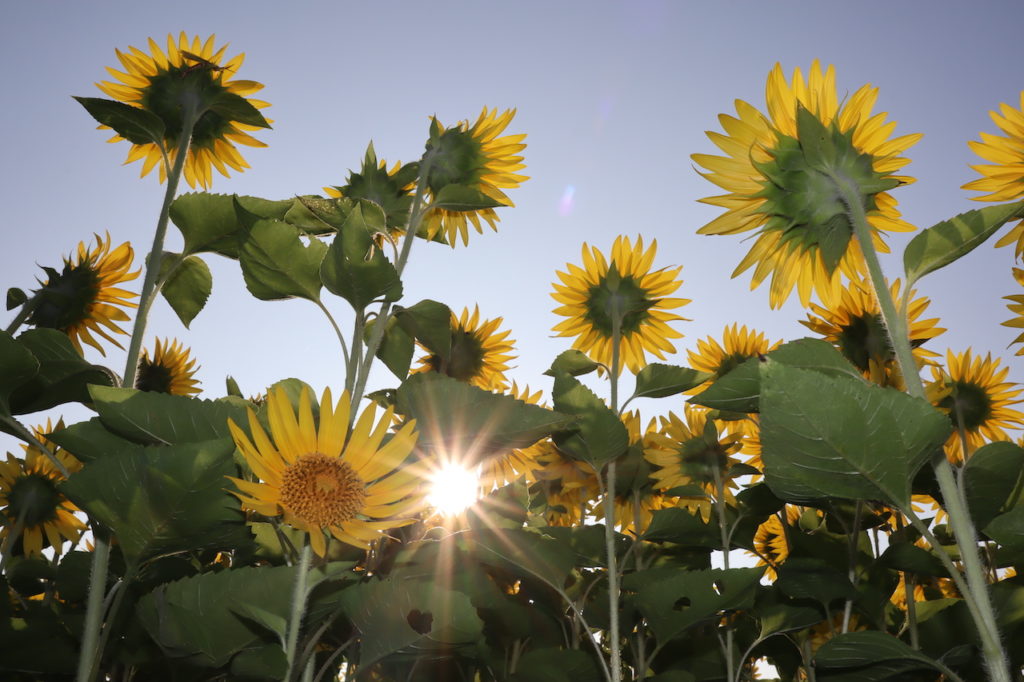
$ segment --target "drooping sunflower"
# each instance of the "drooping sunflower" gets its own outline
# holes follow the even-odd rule
[[[7,544],[9,534],[20,526],[23,553],[29,557],[40,557],[44,546],[50,546],[59,552],[64,541],[76,542],[87,526],[73,514],[80,510],[61,494],[57,487],[65,476],[36,445],[23,445],[24,454],[21,458],[8,453],[6,461],[0,463],[0,546]],[[35,437],[48,448],[70,473],[80,470],[83,465],[70,454],[45,438],[47,434],[65,428],[62,419],[55,426],[48,420],[45,428],[33,428]]]
[[[400,468],[416,444],[415,421],[409,421],[385,442],[394,414],[390,407],[378,422],[373,403],[362,412],[349,434],[350,399],[346,392],[334,404],[329,387],[322,394],[318,422],[314,419],[309,390],[303,388],[296,415],[283,388],[272,392],[267,399],[270,434],[266,433],[251,408],[247,411],[251,438],[231,420],[228,424],[235,442],[258,481],[231,478],[243,509],[270,517],[281,516],[285,523],[308,533],[313,550],[320,556],[326,555],[326,533],[349,545],[365,549],[386,530],[410,524],[421,503],[419,472]]]
[[[497,109],[491,110],[484,107],[476,122],[471,125],[465,120],[450,128],[444,128],[436,118],[432,119],[431,135],[423,161],[431,164],[426,184],[433,199],[448,185],[461,185],[480,192],[501,206],[513,207],[513,203],[502,190],[517,187],[529,178],[517,173],[526,167],[519,152],[525,149],[525,134],[500,136],[514,117],[515,109],[507,110],[499,115]],[[459,211],[442,208],[433,208],[423,217],[428,239],[443,233],[448,244],[454,247],[458,236],[464,245],[468,245],[469,225],[482,235],[484,222],[496,231],[499,218],[494,208]]]
[[[860,370],[865,377],[876,384],[903,389],[904,385],[881,314],[880,307],[870,284],[862,280],[854,280],[844,287],[837,298],[825,305],[811,304],[811,313],[801,323],[835,345],[850,362]],[[938,318],[920,319],[930,304],[928,297],[914,298],[915,291],[911,290],[907,313],[907,323],[913,354],[919,368],[940,355],[921,346],[946,330],[937,326]],[[901,281],[896,279],[890,290],[894,300],[900,300]]]
[[[656,239],[645,251],[642,237],[638,237],[634,246],[628,237],[620,236],[613,243],[610,263],[597,248],[584,244],[582,248],[583,268],[567,263],[568,272],[556,272],[562,283],[555,282],[552,297],[561,305],[553,312],[567,318],[553,327],[558,336],[574,338],[572,346],[610,369],[613,361],[613,319],[620,316],[620,372],[623,365],[636,374],[646,363],[645,354],[650,353],[663,360],[665,352],[674,353],[675,348],[669,339],[681,338],[683,334],[670,327],[668,323],[686,319],[668,311],[689,303],[689,299],[669,298],[682,283],[678,276],[682,266],[651,270],[657,247]]]
[[[80,353],[83,341],[105,355],[105,351],[93,335],[97,335],[121,349],[121,346],[110,334],[126,334],[116,323],[126,321],[130,318],[120,307],[133,308],[138,305],[130,300],[138,295],[117,286],[137,278],[139,271],[130,272],[134,253],[130,243],[125,242],[111,252],[109,233],[102,239],[97,233],[95,247],[88,247],[84,241],[79,243],[76,256],[65,258],[62,272],[44,266],[48,278],[35,293],[36,302],[27,322],[33,326],[57,329],[67,334]]]
[[[965,455],[960,433],[961,426],[970,453],[987,442],[1011,439],[1005,430],[1024,427],[1024,413],[1012,407],[1023,401],[1018,397],[1024,389],[1018,388],[1016,383],[1005,381],[1009,368],[1000,366],[1000,360],[988,354],[983,358],[976,356],[969,349],[962,353],[947,352],[947,369],[932,367],[933,381],[925,388],[932,403],[950,416],[954,429],[945,446],[947,455],[953,462],[963,462]]]
[[[765,574],[769,579],[773,580],[777,577],[776,569],[788,559],[790,544],[786,534],[792,532],[799,532],[795,527],[804,509],[795,505],[787,504],[779,514],[773,514],[755,530],[754,541],[755,554],[758,566],[767,566]],[[784,527],[782,519],[783,514],[786,522]]]
[[[509,362],[517,356],[512,355],[514,339],[509,339],[509,330],[498,331],[504,319],[500,317],[490,320],[480,320],[478,305],[471,314],[466,307],[458,318],[452,312],[451,321],[452,336],[448,358],[443,357],[420,344],[429,354],[419,359],[419,366],[413,369],[412,373],[435,371],[489,391],[504,391],[508,385],[504,372],[510,368]]]
[[[882,231],[912,231],[914,227],[903,221],[888,190],[914,179],[894,174],[909,162],[900,155],[922,136],[915,134],[889,139],[896,123],[885,121],[885,113],[871,114],[879,91],[866,84],[839,105],[832,65],[824,71],[815,59],[806,79],[798,68],[789,82],[778,63],[769,74],[766,87],[767,117],[747,102],[736,100],[737,116],[719,115],[725,134],[710,131],[706,134],[726,155],[693,154],[692,159],[707,170],[702,175],[728,193],[700,200],[727,210],[698,231],[702,234],[722,235],[758,231],[753,246],[735,270],[733,278],[753,267],[752,290],[771,275],[769,300],[772,308],[781,307],[795,286],[805,307],[814,290],[826,301],[839,288],[842,276],[858,280],[866,270],[845,205],[836,191],[837,179],[855,185],[866,211],[876,249],[887,251],[881,235]]]
[[[706,372],[713,376],[707,381],[689,392],[693,393],[699,392],[747,360],[765,354],[779,346],[781,342],[770,342],[763,333],[747,329],[746,325],[739,327],[737,322],[724,328],[721,342],[710,336],[697,342],[697,349],[688,352],[690,367],[699,371]]]
[[[140,358],[134,387],[140,390],[166,393],[181,396],[195,395],[201,391],[198,380],[193,378],[197,369],[196,360],[190,357],[190,350],[186,348],[177,340],[157,339],[152,357],[150,357],[148,351],[144,349]]]
[[[1010,302],[1007,306],[1010,311],[1014,313],[1015,317],[1002,323],[1005,326],[1019,329],[1024,328],[1024,295],[1020,294],[1003,297]],[[1018,284],[1024,287],[1024,269],[1017,268],[1013,268],[1013,275]],[[1024,343],[1024,331],[1016,337],[1010,345]],[[1016,352],[1017,356],[1024,355],[1024,344]]]
[[[988,192],[984,195],[972,198],[978,201],[1004,202],[1018,200],[1024,197],[1024,90],[1019,95],[1019,107],[1015,108],[1008,104],[1001,102],[999,112],[989,111],[990,118],[1005,135],[996,135],[980,132],[981,141],[969,141],[968,145],[979,156],[990,163],[970,166],[983,177],[962,185],[962,189]],[[996,243],[998,248],[1015,242],[1015,255],[1018,260],[1024,255],[1024,221],[1022,221]]]
[[[184,125],[184,102],[191,101],[206,107],[193,127],[191,141],[184,167],[184,176],[190,187],[210,188],[213,167],[223,176],[229,177],[228,167],[239,172],[249,167],[234,144],[261,147],[267,146],[247,133],[268,126],[237,120],[228,112],[238,107],[209,106],[224,93],[245,98],[256,110],[270,106],[267,102],[246,97],[264,88],[262,84],[253,81],[233,79],[244,60],[244,53],[223,61],[227,45],[215,48],[215,36],[211,35],[205,42],[195,35],[191,40],[183,31],[176,40],[168,34],[166,54],[152,38],[148,39],[149,53],[131,46],[127,52],[115,51],[124,71],[107,67],[107,72],[117,80],[95,83],[101,91],[118,101],[147,110],[160,118],[165,124],[164,145],[169,164],[173,166],[177,153],[178,141]],[[143,160],[141,176],[146,175],[158,165],[160,181],[165,181],[167,172],[161,149],[154,143],[132,144],[126,163]],[[116,142],[125,138],[116,135],[109,141]]]

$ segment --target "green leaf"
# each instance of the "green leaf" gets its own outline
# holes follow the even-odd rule
[[[251,126],[262,128],[271,128],[270,124],[254,105],[246,98],[226,90],[220,90],[214,100],[209,104],[209,108],[224,118]]]
[[[212,274],[204,261],[196,256],[189,256],[180,261],[180,254],[165,252],[161,265],[160,278],[166,277],[160,291],[165,299],[187,329],[191,322],[204,307],[212,291]],[[167,270],[171,270],[168,275]]]
[[[574,458],[586,461],[598,469],[607,462],[624,454],[629,446],[629,436],[626,427],[615,413],[587,387],[568,374],[558,373],[555,379],[552,396],[555,409],[577,418],[571,429],[554,435],[553,439],[561,451]]]
[[[880,557],[878,561],[880,565],[897,570],[922,575],[948,577],[948,572],[940,561],[932,552],[907,542],[896,542],[891,544]]]
[[[255,297],[264,300],[276,300],[298,297],[316,302],[320,301],[320,265],[328,248],[324,243],[314,238],[305,246],[300,239],[300,231],[293,226],[278,220],[262,219],[255,222],[239,249],[239,260],[246,286]]]
[[[179,229],[184,237],[184,255],[200,252],[215,252],[230,258],[238,258],[238,236],[259,218],[282,219],[292,204],[294,200],[272,201],[255,197],[204,193],[185,193],[175,199],[170,208],[170,218]]]
[[[48,439],[65,449],[84,463],[109,456],[116,457],[126,453],[141,452],[144,446],[116,435],[103,426],[103,423],[97,416],[86,421],[76,423],[49,435]]]
[[[760,623],[760,632],[757,639],[763,640],[774,634],[804,629],[819,623],[822,619],[821,611],[816,608],[781,603],[777,603],[755,609],[754,613],[756,614]]]
[[[975,451],[968,460],[963,472],[964,488],[972,520],[977,528],[984,528],[1000,513],[1010,510],[1018,504],[1024,483],[1024,448],[1006,440],[987,444]]]
[[[578,350],[572,349],[563,352],[556,357],[549,369],[544,372],[545,375],[554,377],[559,372],[563,372],[573,376],[579,376],[587,374],[597,369],[600,364],[592,360],[585,354]]]
[[[231,438],[227,423],[229,418],[244,429],[248,423],[244,406],[225,400],[205,400],[154,392],[144,392],[133,389],[98,386],[91,386],[90,391],[95,407],[104,426],[113,433],[138,443],[164,445],[212,440],[218,438]]]
[[[37,328],[21,333],[16,342],[29,351],[39,363],[37,372],[9,395],[9,403],[12,414],[24,414],[47,409],[69,402],[89,403],[88,385],[110,386],[115,380],[110,371],[104,367],[90,364],[77,351],[66,334],[53,329]],[[14,362],[24,362],[24,356],[15,351]]]
[[[397,393],[398,412],[416,419],[419,434],[418,447],[460,456],[460,461],[470,464],[515,448],[525,448],[556,430],[567,426],[570,421],[565,415],[515,399],[511,396],[492,393],[434,372],[414,374],[402,384]]]
[[[225,476],[237,474],[232,457],[235,447],[230,438],[211,441],[148,448],[142,452],[94,460],[78,472],[71,475],[61,487],[62,492],[89,515],[113,530],[129,566],[137,566],[145,560],[169,554],[200,549],[229,549],[245,543],[250,538],[237,500],[225,490],[227,483]]]
[[[89,113],[97,122],[112,129],[123,138],[134,144],[142,145],[154,143],[162,147],[164,143],[165,123],[155,114],[142,108],[107,99],[84,97],[74,97]]]
[[[432,207],[445,209],[451,211],[463,212],[503,206],[504,204],[476,189],[465,185],[448,184],[439,191],[431,203]]]
[[[405,380],[408,376],[415,348],[415,341],[399,324],[393,315],[388,321],[376,355],[400,380]],[[366,333],[368,337],[376,320],[366,326]]]
[[[894,389],[869,385],[859,377],[831,376],[817,371],[795,368],[770,360],[761,365],[761,435],[766,481],[776,495],[791,502],[805,502],[824,497],[886,501],[905,508],[910,501],[910,483],[917,471],[946,439],[950,430],[949,420],[923,399],[915,398]]]
[[[822,560],[812,558],[792,557],[778,568],[778,578],[775,585],[786,596],[796,599],[811,599],[827,607],[835,600],[855,597],[856,592],[847,575],[841,572]]]
[[[0,331],[0,414],[10,415],[10,394],[30,380],[38,373],[40,365],[38,361],[31,351],[5,331]]]
[[[447,359],[450,353],[451,339],[452,335],[451,326],[451,312],[447,305],[426,298],[407,309],[396,305],[393,313],[400,326],[411,336],[418,340],[432,353]]]
[[[362,203],[355,206],[329,248],[320,267],[320,277],[324,285],[329,291],[346,299],[358,312],[380,297],[387,301],[396,301],[402,297],[402,283],[395,268],[373,241],[371,233],[384,229],[385,213],[378,207],[369,203]]]
[[[1024,505],[1020,505],[1003,514],[995,517],[983,530],[990,537],[1004,547],[1015,550],[1024,548]]]
[[[19,307],[28,301],[28,295],[21,289],[16,287],[12,287],[8,289],[6,297],[6,309],[9,310]]]
[[[315,195],[305,195],[295,197],[294,201],[283,218],[287,222],[310,234],[322,234],[335,232],[341,229],[347,218],[352,207],[352,202],[345,198],[326,198]]]
[[[913,238],[904,251],[904,265],[909,287],[922,277],[951,263],[965,255],[984,242],[1009,220],[1024,216],[1024,201],[989,206],[965,212],[920,232]]]
[[[498,560],[498,565],[518,568],[539,579],[560,591],[575,563],[575,553],[569,544],[546,534],[541,530],[536,531],[528,529],[500,529],[496,530],[476,529],[471,535],[481,561],[488,563]]]
[[[715,569],[696,571],[687,571],[676,568],[655,568],[635,572],[623,577],[622,588],[636,593],[627,600],[644,615],[660,646],[681,635],[689,628],[702,623],[719,621],[722,612],[749,608],[753,605],[763,568],[745,568],[725,570]]]
[[[600,670],[592,657],[583,651],[574,649],[543,648],[530,650],[518,660],[515,673],[508,678],[508,682],[599,682],[604,679]]]
[[[877,631],[839,633],[823,645],[817,652],[814,659],[815,666],[826,671],[818,678],[832,682],[868,682],[899,679],[898,676],[913,670],[928,669],[943,670],[935,661],[889,634]],[[827,671],[831,669],[844,669],[843,673],[835,674]]]
[[[636,385],[633,397],[661,398],[678,394],[700,385],[712,377],[710,373],[698,371],[690,368],[656,363],[645,366],[636,376]]]
[[[654,542],[668,541],[683,546],[696,547],[721,548],[721,537],[717,526],[712,526],[705,522],[697,515],[683,508],[667,508],[653,511],[651,521],[643,535],[644,540]]]

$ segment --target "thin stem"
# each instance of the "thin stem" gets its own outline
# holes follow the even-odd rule
[[[933,458],[932,463],[963,563],[969,589],[964,593],[965,599],[969,592],[976,604],[975,623],[981,638],[982,647],[990,678],[997,682],[1009,682],[1011,678],[989,594],[979,553],[977,535],[970,518],[963,492],[957,485],[951,466],[941,448]],[[867,265],[870,277],[908,394],[925,400],[925,392],[910,346],[906,318],[898,314],[879,262],[872,240],[872,234],[856,183],[833,173],[832,178],[845,205]]]
[[[350,358],[348,346],[342,333],[335,319],[326,306],[319,300],[314,302],[325,315],[330,323],[335,333],[343,352],[343,356],[346,360],[346,366],[349,362]],[[355,345],[355,337],[353,340],[353,345]]]
[[[362,343],[366,322],[365,310],[357,310],[354,317],[352,337],[352,349],[350,357],[349,368],[346,378],[346,389],[351,393],[353,389],[356,378],[361,368],[363,362],[365,362],[361,356]]]
[[[0,556],[0,573],[3,573],[9,559],[15,543],[21,535],[25,525],[25,520],[28,510],[28,505],[25,506],[18,515],[13,526],[8,531]]]
[[[856,571],[856,553],[860,529],[859,531],[863,509],[863,500],[858,500],[855,505],[855,510],[853,527],[848,535],[848,578],[851,584],[856,588],[859,581]],[[842,626],[842,633],[847,633],[849,630],[849,624],[852,613],[853,598],[846,598],[844,608]]]
[[[607,561],[609,596],[609,644],[611,656],[609,665],[612,682],[620,682],[622,678],[621,661],[621,645],[619,633],[619,585],[617,563],[615,551],[615,534],[614,530],[615,508],[616,462],[613,458],[607,465],[607,483],[604,498],[605,526],[605,540]],[[618,383],[620,368],[621,323],[623,314],[618,310],[619,297],[613,294],[611,315],[612,323],[612,364],[610,374],[611,408],[618,415]]]
[[[40,301],[40,294],[36,294],[24,302],[15,317],[5,330],[7,334],[13,335],[27,319],[38,305]]]
[[[296,574],[291,603],[291,608],[286,639],[286,656],[288,663],[288,670],[285,680],[293,680],[297,671],[296,650],[302,621],[306,605],[306,588],[311,559],[311,547],[308,543],[304,543],[300,557],[300,561]]]
[[[710,463],[716,488],[716,497],[714,501],[714,506],[719,526],[723,557],[723,567],[726,571],[730,570],[730,534],[727,521],[724,497],[725,493],[725,487],[722,473],[719,468],[718,462],[714,461],[714,453],[710,453],[709,458],[713,459]],[[732,680],[734,676],[734,662],[733,658],[734,646],[734,637],[733,628],[727,624],[726,637],[724,649],[726,661],[726,680]]]
[[[81,648],[75,682],[90,682],[93,678],[94,660],[97,664],[101,659],[102,653],[99,647],[99,638],[103,615],[103,606],[109,561],[110,544],[106,532],[99,528],[98,524],[93,523],[94,544],[86,613]]]
[[[186,159],[197,114],[194,103],[184,105],[182,131],[180,136],[174,166],[167,171],[167,185],[158,220],[151,250],[146,259],[145,275],[127,355],[122,386],[133,387],[137,368],[138,360],[150,308],[158,292],[157,281],[160,271],[164,240],[168,226],[170,206],[175,197]]]

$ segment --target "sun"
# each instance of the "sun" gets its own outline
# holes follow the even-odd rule
[[[444,463],[430,478],[429,491],[426,500],[427,504],[443,516],[456,516],[478,501],[480,493],[480,479],[478,471],[470,470],[455,462]]]

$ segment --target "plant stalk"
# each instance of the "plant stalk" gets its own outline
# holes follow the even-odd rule
[[[301,625],[306,606],[306,589],[311,560],[311,547],[308,542],[303,545],[300,557],[300,562],[296,572],[296,576],[293,590],[286,642],[286,656],[288,663],[288,670],[285,680],[294,680],[299,670],[296,659],[297,647]]]
[[[110,544],[106,532],[99,528],[98,524],[93,523],[94,550],[92,559],[85,621],[81,648],[75,682],[90,682],[93,678],[93,670],[98,664],[102,656],[99,644],[100,633],[104,612],[103,606],[109,561]]]
[[[605,531],[609,597],[609,626],[610,670],[612,682],[621,682],[622,677],[621,654],[621,645],[619,631],[619,583],[617,561],[615,550],[615,533],[614,528],[615,508],[616,462],[614,458],[607,464],[607,480],[604,499]],[[618,416],[618,383],[620,367],[620,356],[622,312],[618,308],[618,295],[612,295],[612,364],[610,374],[611,409]]]

